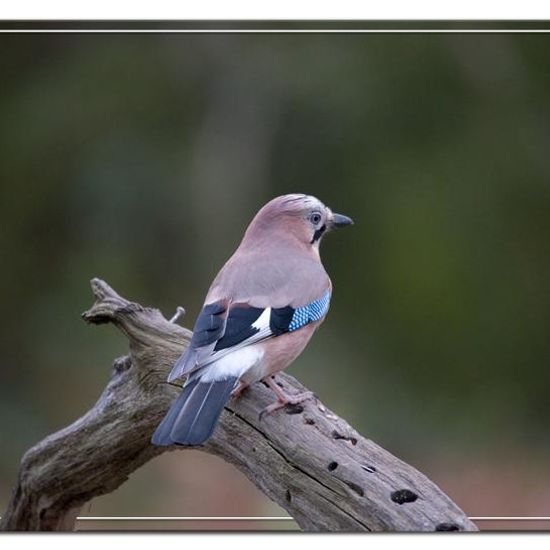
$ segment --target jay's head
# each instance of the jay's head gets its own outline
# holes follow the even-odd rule
[[[252,239],[282,239],[289,238],[298,240],[302,244],[309,247],[318,248],[321,239],[325,233],[333,229],[346,226],[353,223],[352,219],[344,215],[333,213],[332,210],[315,197],[302,194],[289,194],[275,198],[261,208],[248,227],[246,237]]]

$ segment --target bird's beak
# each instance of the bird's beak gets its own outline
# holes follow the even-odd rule
[[[340,214],[334,213],[333,212],[332,217],[330,222],[331,228],[338,228],[346,226],[354,223],[352,219],[351,218]]]

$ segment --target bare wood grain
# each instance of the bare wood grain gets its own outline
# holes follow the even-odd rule
[[[245,391],[242,397],[229,403],[212,438],[202,449],[223,458],[237,467],[270,498],[287,510],[304,531],[425,531],[448,530],[473,531],[477,528],[448,496],[422,474],[361,435],[317,400],[287,408],[259,419],[259,412],[274,399],[271,392],[260,383]],[[190,331],[166,320],[158,310],[144,307],[123,298],[102,280],[93,279],[91,283],[96,302],[83,316],[89,324],[113,323],[129,338],[130,354],[114,361],[111,379],[94,407],[70,426],[49,436],[26,452],[22,459],[18,480],[0,525],[1,530],[72,530],[80,508],[93,497],[111,492],[124,483],[132,472],[165,449],[150,445],[151,434],[180,389],[177,385],[166,383],[167,372],[191,338]],[[281,373],[275,379],[289,393],[306,391],[297,379]]]

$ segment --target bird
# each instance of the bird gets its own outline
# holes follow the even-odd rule
[[[216,276],[209,289],[202,308],[196,320],[190,344],[173,366],[168,378],[168,383],[186,377],[182,390],[153,434],[151,441],[156,446],[197,446],[206,442],[212,435],[223,408],[230,399],[239,397],[243,390],[257,381],[263,381],[275,394],[277,400],[265,408],[260,416],[272,413],[288,404],[296,404],[314,397],[310,391],[288,396],[274,381],[272,375],[286,368],[300,355],[328,312],[332,291],[332,283],[320,259],[319,246],[324,235],[333,229],[353,224],[353,220],[345,215],[335,213],[314,196],[295,193],[276,197],[263,206],[251,221],[238,247]]]

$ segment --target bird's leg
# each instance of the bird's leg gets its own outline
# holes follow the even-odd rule
[[[294,405],[302,402],[308,399],[314,398],[313,392],[309,391],[304,392],[293,395],[292,396],[285,393],[276,383],[270,375],[262,380],[262,382],[266,383],[269,387],[277,396],[277,401],[276,401],[261,411],[260,416],[260,420],[265,414],[269,414],[289,404],[293,404]]]
[[[231,398],[239,398],[243,391],[250,385],[242,381],[239,381],[239,383],[237,387],[230,393]]]

